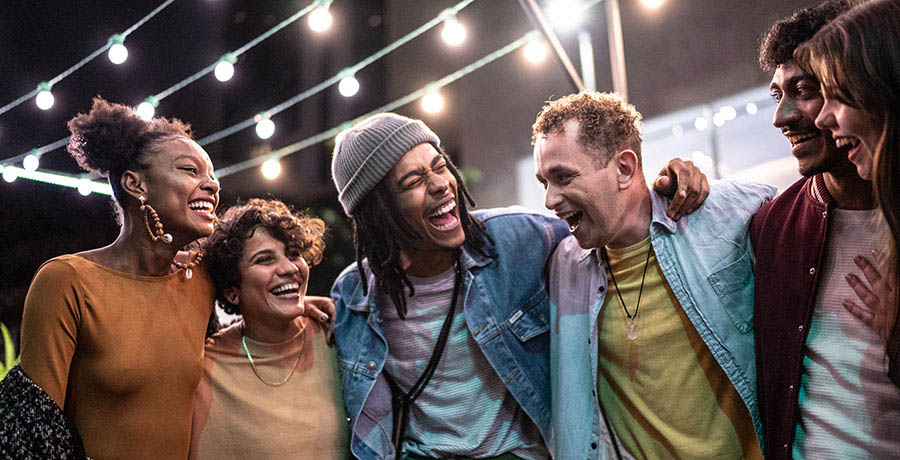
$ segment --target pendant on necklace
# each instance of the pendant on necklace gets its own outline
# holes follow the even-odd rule
[[[191,279],[192,277],[192,269],[189,267],[185,269],[184,274],[186,279]]]
[[[636,340],[637,338],[637,326],[633,321],[628,325],[627,334],[628,339],[632,340]]]

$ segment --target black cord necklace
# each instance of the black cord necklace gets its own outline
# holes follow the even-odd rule
[[[649,259],[652,248],[652,244],[648,249],[640,287],[638,301],[633,314],[630,313],[625,303],[615,277],[606,248],[606,247],[601,248],[601,256],[609,272],[615,286],[616,292],[626,316],[629,321],[627,336],[629,339],[634,340],[637,338],[637,326],[635,322],[641,303],[642,294],[647,271],[649,264]]]

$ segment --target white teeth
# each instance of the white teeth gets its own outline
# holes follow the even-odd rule
[[[204,200],[197,200],[189,203],[189,208],[193,210],[204,211],[212,211],[214,207],[212,203]]]
[[[836,145],[839,149],[840,148],[847,146],[853,145],[853,143],[852,139],[848,138],[840,138],[835,140]]]
[[[299,290],[299,283],[287,283],[270,290],[271,293],[275,295],[281,295],[287,293],[291,293]]]
[[[428,216],[430,217],[434,217],[449,212],[455,208],[456,206],[455,200],[452,200],[433,213]]]
[[[804,134],[790,135],[786,136],[791,144],[796,144],[816,137],[816,135],[812,133],[802,133]]]

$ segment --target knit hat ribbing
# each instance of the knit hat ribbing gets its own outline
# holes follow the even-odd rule
[[[346,214],[350,217],[359,203],[407,152],[418,145],[427,142],[432,143],[437,149],[440,144],[439,137],[421,121],[390,113],[383,113],[369,117],[341,134],[335,146],[332,162],[332,174],[339,196],[339,200]]]

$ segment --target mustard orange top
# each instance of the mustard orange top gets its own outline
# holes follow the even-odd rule
[[[95,459],[119,458],[142,459],[184,459],[188,455],[192,414],[192,399],[201,375],[205,329],[213,306],[213,287],[205,271],[195,268],[192,280],[178,272],[164,276],[142,276],[116,271],[75,255],[65,255],[44,262],[33,280],[26,298],[22,326],[21,366],[25,373],[61,407],[82,436],[87,455]]]

